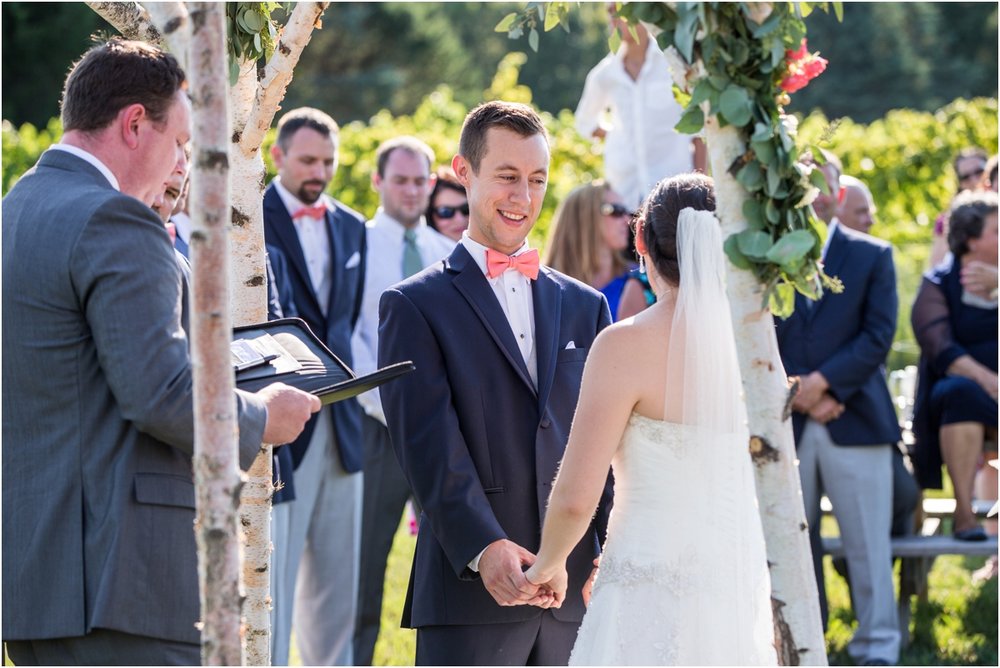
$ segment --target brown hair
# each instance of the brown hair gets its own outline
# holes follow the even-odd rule
[[[510,130],[525,138],[540,134],[548,141],[548,133],[538,114],[529,105],[500,101],[491,101],[482,104],[470,111],[464,121],[460,137],[459,152],[470,164],[474,173],[478,173],[481,162],[485,154],[487,133],[490,128],[498,127]]]
[[[92,132],[108,127],[122,109],[132,104],[142,104],[151,120],[157,123],[163,122],[178,90],[185,86],[185,75],[174,56],[158,48],[142,42],[115,38],[88,50],[72,68],[66,80],[61,101],[61,118],[64,131]]]
[[[576,187],[559,204],[552,220],[549,243],[545,256],[544,264],[591,285],[599,266],[600,252],[605,243],[602,234],[604,193],[610,188],[603,180]],[[617,276],[624,273],[628,266],[623,256],[616,250],[613,254],[612,276]]]
[[[948,240],[948,247],[957,259],[969,252],[968,242],[972,239],[977,239],[982,236],[985,219],[988,215],[998,213],[998,195],[990,191],[981,192],[971,191],[965,191],[957,196],[953,201],[949,219]]]
[[[699,173],[688,173],[662,180],[658,183],[643,204],[637,217],[638,223],[651,260],[659,274],[671,285],[678,285],[680,280],[677,251],[677,228],[679,213],[686,208],[715,212],[714,183],[710,177]]]
[[[290,111],[281,117],[277,126],[277,132],[276,143],[283,152],[287,151],[292,137],[300,128],[307,127],[316,131],[325,137],[332,137],[335,143],[339,135],[339,127],[332,117],[318,109],[307,107],[302,107]]]
[[[433,168],[435,157],[432,149],[423,141],[415,137],[406,135],[392,138],[382,143],[376,150],[376,156],[377,172],[380,177],[384,177],[386,165],[393,151],[400,149],[425,158],[428,166],[428,173]]]

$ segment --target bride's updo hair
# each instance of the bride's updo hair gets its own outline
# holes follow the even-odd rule
[[[642,235],[652,261],[659,275],[672,285],[677,286],[680,280],[677,253],[677,241],[676,236],[679,212],[686,208],[715,212],[713,180],[702,173],[687,173],[665,179],[659,182],[641,206],[637,219],[642,228]]]

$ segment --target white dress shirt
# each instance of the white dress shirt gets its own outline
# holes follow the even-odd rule
[[[465,230],[460,241],[483,272],[493,291],[506,317],[517,342],[533,383],[537,389],[537,357],[534,342],[535,324],[533,310],[533,300],[530,280],[518,271],[510,269],[495,278],[490,278],[487,273],[486,251],[487,247],[471,239]],[[480,560],[486,547],[467,564],[471,571],[478,572]],[[517,256],[531,249],[526,242],[511,256]]]
[[[384,290],[404,279],[402,266],[403,260],[405,227],[389,215],[380,206],[374,218],[366,224],[368,258],[361,310],[352,339],[354,369],[358,376],[374,372],[377,368],[378,332],[378,310],[380,298]],[[455,242],[431,228],[421,219],[413,229],[416,235],[416,242],[424,269],[444,259],[454,250]],[[358,401],[367,414],[384,425],[386,421],[380,401],[379,390],[375,388],[358,396]]]
[[[677,133],[673,128],[680,118],[683,110],[673,97],[672,88],[673,84],[666,58],[659,48],[655,39],[650,39],[644,64],[634,82],[624,67],[624,47],[602,59],[588,74],[580,101],[575,113],[576,129],[584,136],[590,138],[595,129],[603,126],[606,132],[604,152],[605,174],[608,182],[622,196],[629,207],[636,207],[661,179],[692,170],[691,137]],[[602,114],[610,112],[610,126],[601,123]]]
[[[55,143],[48,148],[51,150],[60,150],[71,154],[79,158],[84,160],[99,170],[106,178],[111,186],[116,190],[121,190],[120,185],[118,180],[111,170],[100,160],[96,156],[81,148],[72,145],[61,143]]]
[[[280,177],[276,177],[274,183],[278,194],[292,219],[307,266],[311,283],[322,313],[326,315],[332,282],[331,277],[331,268],[330,245],[325,218],[316,218],[309,216],[294,218],[294,213],[306,205],[284,187],[280,181]],[[320,196],[316,204],[324,204],[328,209],[332,207],[325,193]]]
[[[479,266],[493,290],[506,317],[516,340],[532,381],[537,389],[537,359],[534,341],[535,326],[533,310],[533,300],[530,280],[517,270],[508,270],[495,278],[489,278],[487,272],[486,247],[471,239],[465,230],[460,241]],[[526,242],[511,256],[517,256],[531,249]]]

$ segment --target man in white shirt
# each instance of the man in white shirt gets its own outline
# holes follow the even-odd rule
[[[582,136],[604,139],[605,178],[632,208],[637,207],[656,183],[664,178],[693,170],[705,171],[706,157],[703,142],[675,132],[674,127],[681,117],[682,109],[672,95],[673,84],[665,56],[642,24],[634,25],[638,40],[633,37],[628,25],[616,16],[615,3],[608,3],[609,23],[621,34],[622,44],[616,53],[607,55],[589,72],[575,115],[576,127]]]
[[[456,243],[426,225],[424,217],[435,182],[433,150],[416,137],[404,136],[388,140],[379,147],[376,154],[377,171],[372,175],[373,188],[380,193],[381,205],[374,218],[367,223],[368,263],[360,317],[352,340],[355,372],[361,375],[377,370],[378,330],[378,303],[384,289],[449,256]],[[402,512],[410,495],[410,489],[392,449],[378,390],[374,389],[359,396],[358,400],[366,414],[361,420],[364,442],[364,490],[360,558],[360,578],[354,640],[354,665],[371,665],[380,625],[385,568]]]
[[[275,548],[271,577],[273,602],[272,664],[287,664],[293,613],[297,644],[304,665],[351,665],[360,536],[362,480],[361,408],[356,401],[346,400],[324,408],[291,446],[295,493],[294,501],[274,505],[272,533]],[[324,193],[335,172],[339,129],[333,119],[317,109],[301,108],[289,112],[279,121],[277,139],[272,151],[279,174],[264,194],[264,232],[269,254],[285,263],[290,289],[281,290],[294,301],[295,312],[341,361],[353,366],[350,339],[358,316],[366,266],[364,217]]]

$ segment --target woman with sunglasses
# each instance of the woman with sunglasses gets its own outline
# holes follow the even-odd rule
[[[560,204],[552,221],[544,264],[584,282],[601,291],[607,299],[612,315],[617,313],[619,301],[630,267],[624,255],[630,241],[629,225],[633,212],[624,205],[622,197],[601,180],[575,188]]]
[[[444,166],[437,170],[437,180],[431,195],[426,217],[427,224],[441,234],[455,241],[460,241],[463,231],[469,226],[469,207],[465,189],[458,180],[450,167]]]

